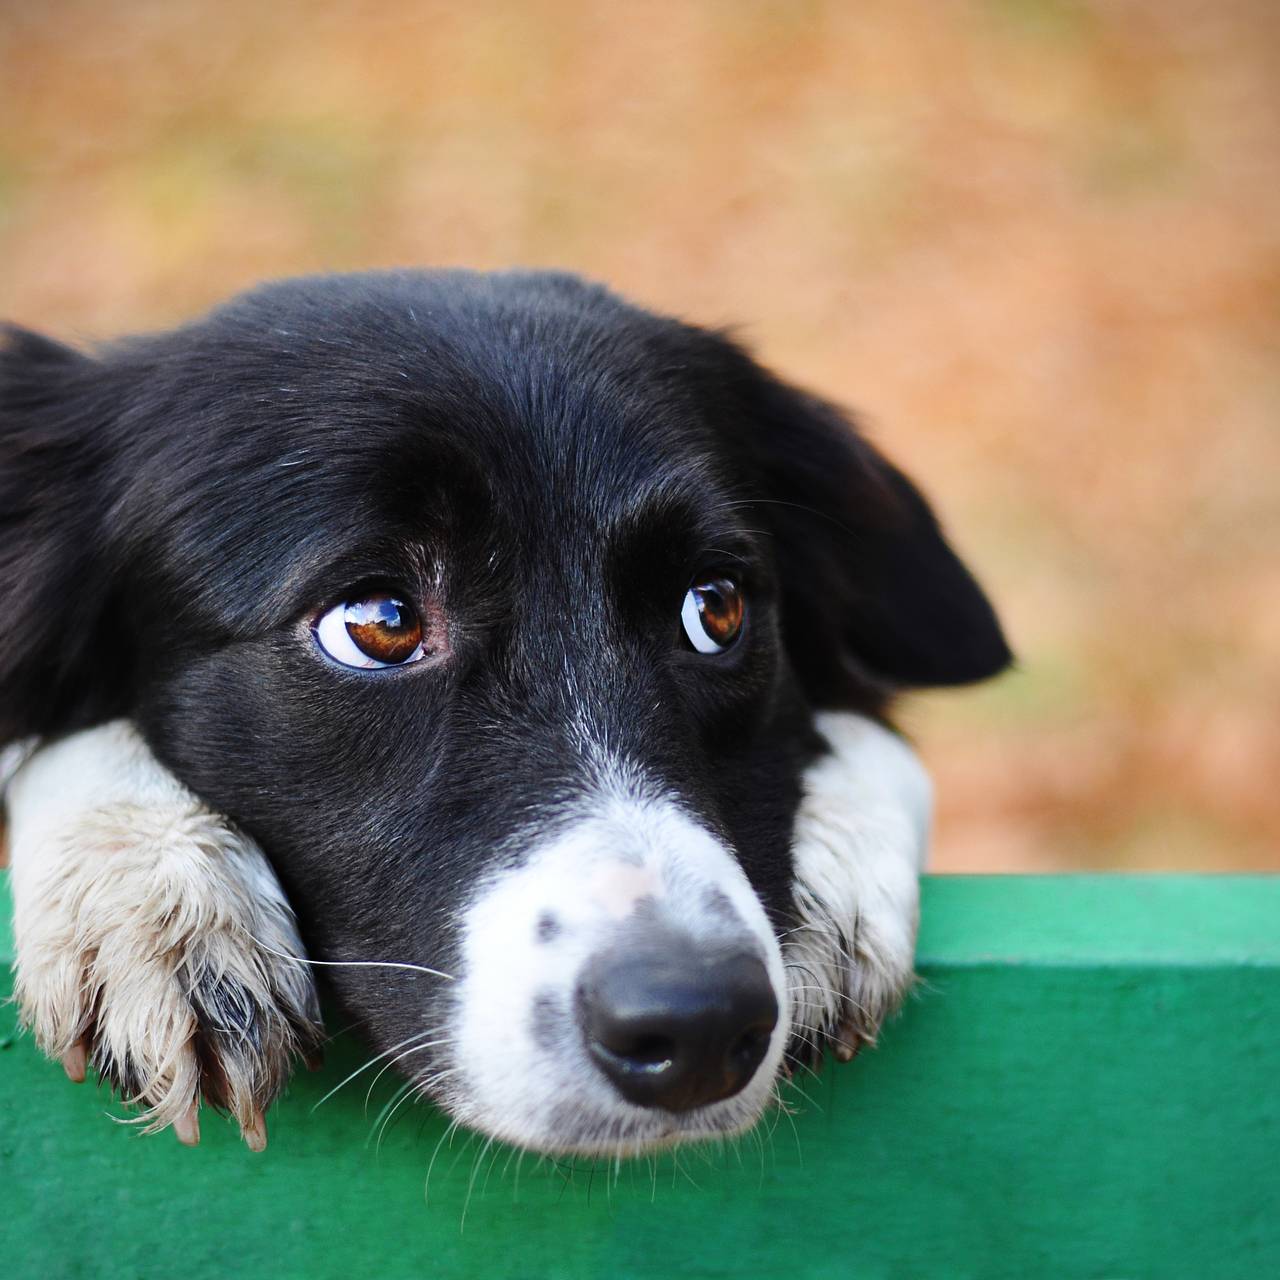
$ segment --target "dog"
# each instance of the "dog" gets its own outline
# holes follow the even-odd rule
[[[89,1061],[148,1122],[195,1143],[200,1102],[231,1112],[252,1148],[266,1144],[264,1113],[294,1066],[323,1042],[315,973],[379,1055],[462,1124],[538,1152],[627,1154],[741,1131],[759,1119],[788,1067],[869,1043],[909,988],[931,794],[925,771],[888,719],[900,690],[975,682],[1004,670],[1011,655],[992,608],[917,489],[832,406],[772,376],[728,335],[653,314],[567,273],[408,271],[305,278],[258,287],[186,326],[83,353],[14,327],[0,343],[0,740],[27,748],[8,792],[19,1004],[41,1047],[81,1079]]]

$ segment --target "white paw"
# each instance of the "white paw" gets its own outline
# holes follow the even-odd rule
[[[139,1105],[148,1132],[172,1124],[182,1142],[198,1141],[197,1107],[202,1100],[235,1116],[251,1148],[266,1145],[264,1111],[287,1082],[295,1055],[316,1055],[322,1036],[316,991],[293,917],[271,869],[256,844],[207,809],[158,765],[130,727],[118,721],[41,750],[19,771],[9,789],[10,835],[15,914],[16,994],[23,1020],[47,1055],[61,1059],[72,1078],[83,1078],[87,1057],[128,1103]]]
[[[863,1043],[873,1043],[884,1020],[897,1009],[914,982],[914,953],[918,921],[919,877],[927,848],[932,792],[922,765],[902,739],[859,715],[827,713],[816,722],[833,750],[808,769],[795,832],[795,925],[782,941],[792,1006],[792,1059],[814,1063],[828,1044],[843,1061],[853,1057]]]

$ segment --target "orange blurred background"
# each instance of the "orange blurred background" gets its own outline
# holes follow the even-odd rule
[[[424,3],[405,0],[310,4],[253,0],[8,0],[0,6],[0,314],[75,341],[171,323],[264,276],[393,264],[560,265],[603,279],[642,302],[704,323],[732,323],[777,371],[860,410],[873,435],[923,483],[999,604],[1022,660],[1018,672],[985,689],[913,697],[902,714],[933,769],[939,787],[938,870],[1280,867],[1280,7],[1271,0],[886,0],[874,3]]]

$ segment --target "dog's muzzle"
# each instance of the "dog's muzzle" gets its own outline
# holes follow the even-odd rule
[[[729,848],[667,798],[606,797],[535,846],[522,864],[498,874],[482,888],[463,920],[463,977],[457,988],[457,1024],[447,1104],[461,1121],[521,1145],[562,1152],[631,1153],[674,1142],[736,1133],[756,1122],[770,1098],[785,1046],[790,1015],[781,948],[760,901]]]

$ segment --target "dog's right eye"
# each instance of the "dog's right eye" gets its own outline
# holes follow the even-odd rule
[[[744,594],[738,584],[728,577],[709,577],[695,581],[687,591],[682,608],[681,618],[686,638],[696,651],[703,654],[721,654],[736,641],[742,630],[745,608]]]
[[[319,617],[312,629],[317,644],[331,658],[345,666],[362,669],[375,669],[413,664],[425,656],[422,621],[413,606],[391,592],[377,591],[332,607]]]

